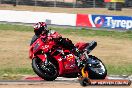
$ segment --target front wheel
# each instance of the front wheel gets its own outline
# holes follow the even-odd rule
[[[106,75],[107,75],[107,71],[105,66],[101,60],[94,56],[90,55],[89,54],[89,59],[88,60],[86,69],[88,70],[90,80],[91,79],[105,79]]]
[[[84,87],[90,85],[91,83],[89,79],[87,78],[80,78],[79,81],[80,85]]]
[[[34,71],[38,76],[47,81],[52,81],[56,79],[58,75],[58,72],[56,66],[51,62],[50,62],[46,65],[45,66],[44,62],[41,62],[43,61],[38,58],[33,58],[32,63],[32,67]]]

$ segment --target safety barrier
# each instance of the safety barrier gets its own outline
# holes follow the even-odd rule
[[[128,29],[126,30],[131,29],[132,29],[132,17],[124,16],[114,16],[100,15],[95,15],[87,14],[89,15],[85,14],[77,14],[77,17],[76,26],[87,27],[94,28],[92,27],[97,28],[103,28],[118,29]]]
[[[48,22],[46,23],[49,24],[53,25],[68,26],[75,26],[80,27],[97,28],[106,28],[113,29],[111,28],[118,29],[124,29],[128,30],[132,29],[132,17],[126,16],[115,16],[99,15],[83,14],[74,14],[62,13],[58,13],[42,12],[37,12],[25,11],[21,11],[5,10],[0,10],[0,21],[3,22],[13,22],[18,23],[16,22],[21,23],[36,23],[42,21]]]

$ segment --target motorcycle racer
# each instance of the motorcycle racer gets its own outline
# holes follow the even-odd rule
[[[35,24],[34,27],[34,31],[35,35],[33,36],[31,41],[30,46],[42,35],[47,35],[48,31],[47,26],[45,22],[39,22]]]
[[[56,79],[58,77],[66,77],[71,78],[82,77],[86,77],[92,79],[105,79],[106,75],[107,75],[107,70],[101,60],[96,57],[97,56],[89,55],[89,53],[97,46],[97,42],[96,41],[88,42],[79,42],[75,44],[73,44],[71,40],[67,38],[62,38],[62,36],[57,32],[53,30],[48,29],[46,23],[44,22],[39,22],[34,25],[34,32],[35,34],[32,39],[31,42],[29,49],[29,57],[32,61],[31,65],[32,65],[33,70],[38,76],[47,81],[52,81]]]
[[[50,32],[47,27],[47,24],[44,22],[39,22],[35,24],[34,27],[34,32],[35,34],[32,38],[30,45],[31,46],[39,37],[43,36],[47,36],[51,33]],[[74,52],[75,56],[77,56],[76,59],[76,61],[79,68],[82,64],[80,63],[82,63],[79,58],[79,54],[80,50],[79,52],[78,48],[76,48],[72,42],[72,41],[67,38],[62,38],[61,35],[58,39],[57,37],[56,39],[59,43],[60,44],[65,48],[66,48]],[[46,39],[48,37],[45,37],[45,41]]]

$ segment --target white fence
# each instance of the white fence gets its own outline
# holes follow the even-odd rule
[[[61,25],[65,25],[76,26],[76,14],[59,13],[55,13],[43,12],[36,12],[24,11],[20,11],[4,10],[0,10],[0,21],[11,22],[26,23],[32,23],[43,22],[47,22],[49,24]]]
[[[38,12],[24,11],[20,11],[4,10],[0,10],[0,22],[3,21],[1,22],[6,22],[23,23],[32,23],[43,22],[47,22],[47,24],[63,26],[73,26],[80,27],[97,28],[103,28],[116,29],[120,29],[131,30],[132,28],[132,17],[130,16],[116,16],[100,15],[84,14],[76,14],[60,13],[56,13],[42,12]]]

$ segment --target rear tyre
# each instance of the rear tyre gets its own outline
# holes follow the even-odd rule
[[[107,74],[107,71],[105,66],[102,61],[97,58],[97,57],[90,55],[89,58],[90,62],[88,62],[87,70],[88,70],[90,80],[91,79],[105,79]],[[93,62],[97,62],[99,64],[93,64]]]
[[[47,65],[43,65],[45,64],[38,58],[33,58],[32,63],[32,67],[34,71],[38,76],[47,81],[52,81],[56,79],[58,75],[58,72],[56,66],[51,62],[50,61]]]

